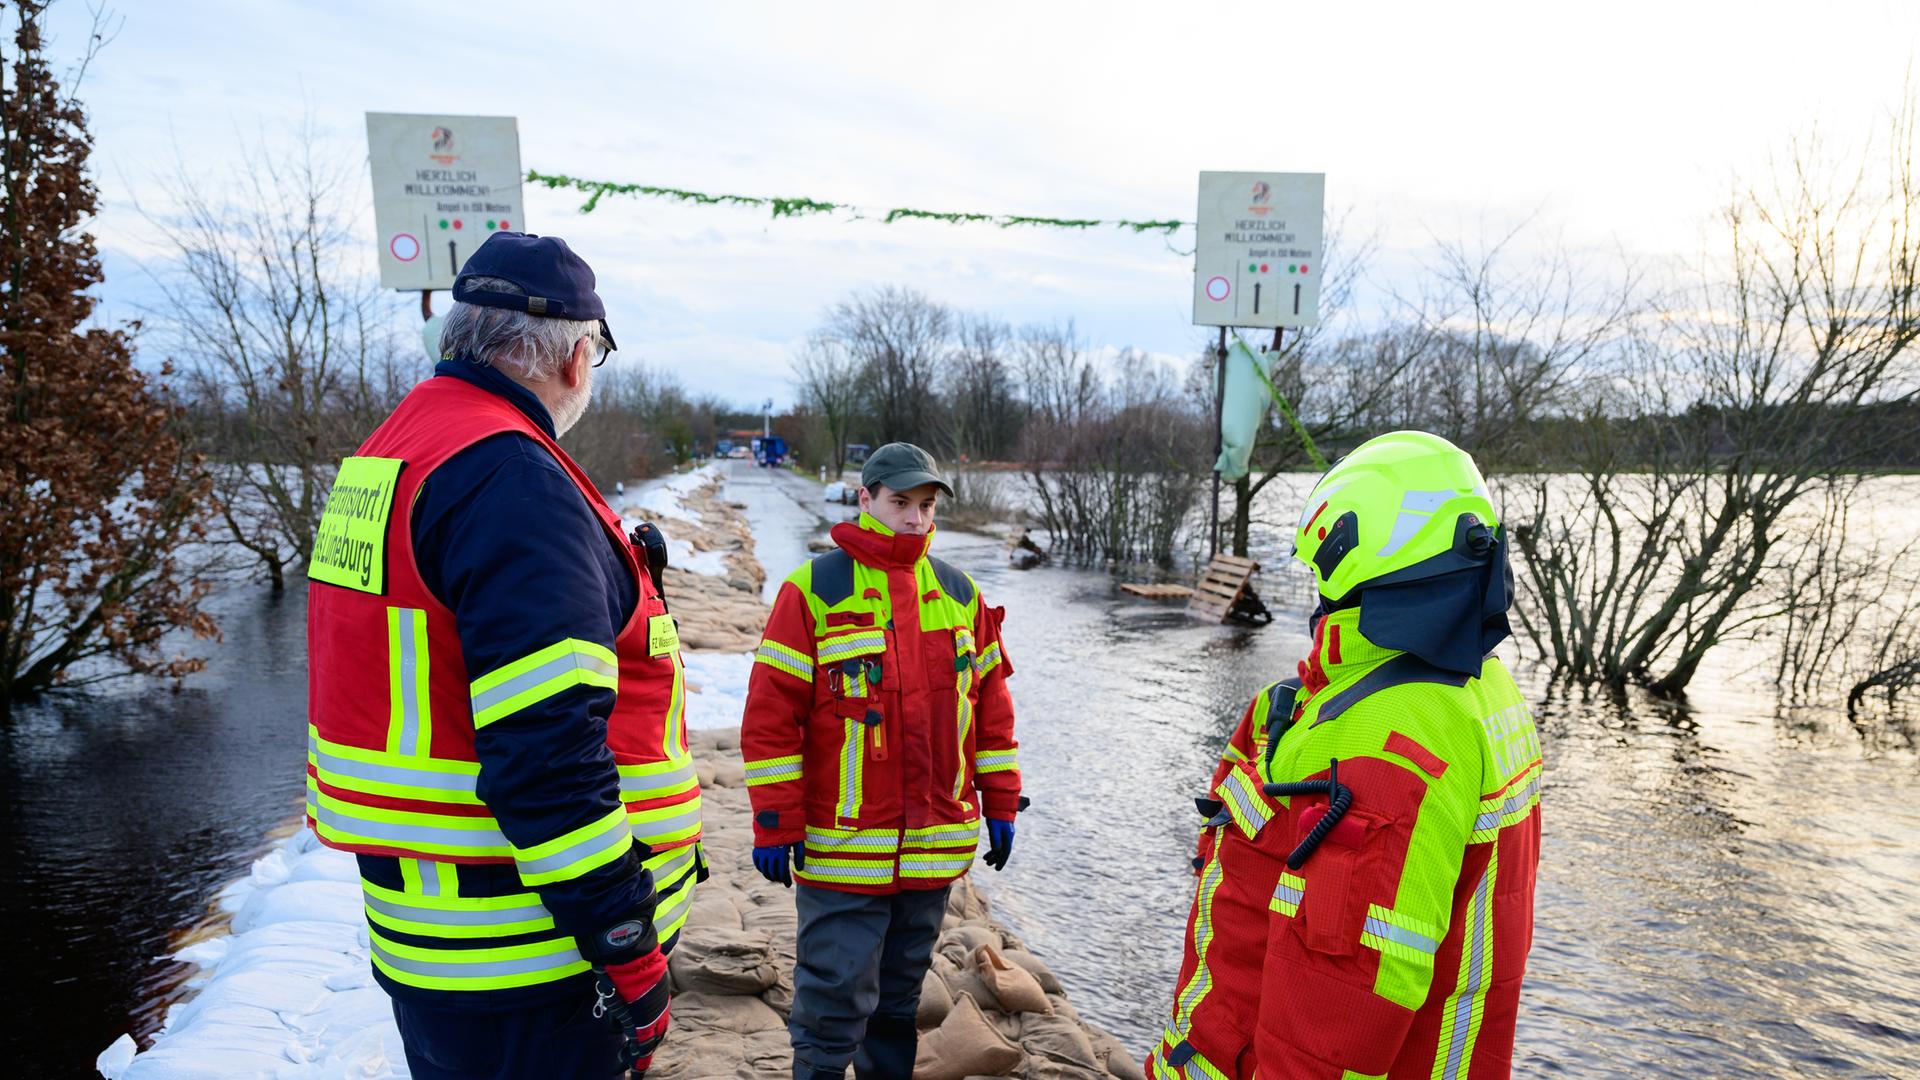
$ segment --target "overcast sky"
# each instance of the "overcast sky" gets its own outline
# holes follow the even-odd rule
[[[373,111],[517,116],[523,165],[543,171],[718,192],[806,197],[865,205],[1072,216],[1192,219],[1199,169],[1324,171],[1330,208],[1351,210],[1350,230],[1377,238],[1372,295],[1417,288],[1419,258],[1434,239],[1497,233],[1531,216],[1531,236],[1652,259],[1690,256],[1735,176],[1754,175],[1797,134],[1815,127],[1847,147],[1881,133],[1920,46],[1920,4],[1911,0],[1412,3],[757,3],[407,3],[140,0],[115,6],[125,25],[80,88],[94,125],[107,315],[130,318],[153,299],[144,272],[166,273],[166,253],[131,203],[165,211],[161,179],[177,156],[211,181],[287,148],[304,118],[320,130],[328,154],[357,164],[368,271],[374,254],[363,113]],[[525,227],[563,236],[595,266],[624,355],[671,367],[689,387],[745,401],[789,398],[788,357],[830,304],[853,290],[892,282],[1016,323],[1073,319],[1091,345],[1191,353],[1191,229],[1169,237],[817,219],[772,221],[761,209],[685,207],[613,196],[583,217],[577,196],[529,191]],[[82,0],[68,0],[55,10],[56,54],[77,51],[88,17]]]

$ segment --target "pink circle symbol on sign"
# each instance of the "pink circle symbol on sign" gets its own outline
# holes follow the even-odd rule
[[[1231,285],[1224,276],[1215,276],[1208,280],[1205,287],[1206,294],[1210,300],[1217,302],[1226,300],[1231,292]]]
[[[404,233],[395,234],[390,243],[390,251],[395,258],[401,261],[411,261],[418,257],[421,250],[419,242],[413,235]]]

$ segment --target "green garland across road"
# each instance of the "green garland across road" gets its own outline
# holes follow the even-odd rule
[[[856,219],[879,220],[887,225],[905,219],[940,221],[953,224],[986,223],[1001,227],[1026,226],[1083,229],[1106,226],[1129,229],[1136,233],[1155,232],[1170,234],[1193,223],[1176,219],[1139,221],[1006,215],[896,208],[881,211],[844,204],[811,199],[715,194],[639,184],[598,181],[528,170],[527,182],[556,190],[573,189],[589,195],[580,212],[593,211],[603,196],[610,194],[655,197],[704,205],[727,204],[768,208],[775,218],[844,212]]]

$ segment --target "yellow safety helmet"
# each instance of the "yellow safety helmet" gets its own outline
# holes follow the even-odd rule
[[[1442,437],[1420,431],[1397,431],[1370,439],[1339,460],[1320,478],[1306,501],[1295,536],[1295,557],[1312,569],[1320,595],[1336,603],[1358,588],[1417,580],[1488,563],[1498,542],[1498,522],[1482,476],[1469,455]]]

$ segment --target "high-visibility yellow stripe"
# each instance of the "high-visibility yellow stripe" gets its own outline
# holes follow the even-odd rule
[[[973,717],[972,688],[975,675],[970,663],[959,669],[956,675],[956,715],[958,763],[952,793],[954,800],[960,800],[965,791],[968,772],[968,739],[971,733]]]
[[[803,756],[798,754],[780,757],[745,761],[745,779],[749,787],[800,779],[803,774]]]
[[[1216,789],[1235,824],[1247,838],[1252,839],[1262,830],[1271,818],[1273,811],[1250,776],[1240,768],[1231,769]]]
[[[430,667],[425,612],[421,609],[387,606],[390,711],[387,748],[391,753],[413,757],[426,756],[430,744],[431,723],[428,688]]]
[[[702,827],[702,801],[697,797],[687,801],[641,810],[627,812],[628,823],[636,839],[656,849],[672,847],[698,836]]]
[[[471,683],[471,700],[476,730],[573,687],[585,685],[617,690],[618,660],[612,651],[594,642],[568,638],[490,672]]]
[[[512,849],[494,819],[398,810],[354,804],[312,788],[310,780],[309,805],[319,836],[339,844],[388,847],[434,856],[494,858],[511,856]]]
[[[515,849],[515,858],[521,880],[530,887],[574,879],[620,858],[632,847],[634,836],[628,825],[628,813],[620,805],[595,821],[533,847]]]
[[[1447,997],[1440,1019],[1438,1043],[1435,1054],[1431,1080],[1459,1080],[1467,1075],[1474,1046],[1482,1023],[1484,1000],[1491,978],[1494,935],[1490,908],[1497,871],[1498,846],[1491,851],[1487,866],[1476,885],[1463,917],[1464,933],[1460,953],[1460,970],[1455,988]]]
[[[884,651],[885,645],[884,632],[879,630],[863,630],[831,637],[817,639],[815,643],[815,661],[820,667],[845,660]]]
[[[804,880],[853,884],[882,885],[890,884],[895,878],[895,867],[891,861],[877,861],[809,858],[804,868],[795,868],[795,876]]]
[[[969,851],[960,854],[948,853],[923,853],[903,852],[900,857],[899,872],[902,877],[929,878],[956,876],[966,872],[974,860],[973,852]]]
[[[836,853],[891,854],[900,849],[901,841],[899,833],[892,829],[872,829],[850,830],[810,828],[806,830],[806,843],[810,854],[817,850],[830,857]]]
[[[1003,653],[999,642],[994,642],[976,658],[975,665],[978,673],[982,679],[994,668],[1000,665],[1003,660]]]
[[[475,805],[481,803],[477,793],[478,763],[399,755],[390,751],[348,746],[319,739],[316,726],[308,725],[309,761],[327,786],[350,791],[430,802]]]
[[[1468,843],[1483,843],[1495,839],[1501,830],[1524,821],[1538,804],[1544,764],[1537,760],[1519,774],[1503,792],[1482,800],[1468,839]]]
[[[635,802],[668,797],[681,794],[698,787],[698,777],[690,757],[677,757],[668,760],[638,764],[621,764],[617,766],[620,779],[620,798],[625,802]]]
[[[863,789],[866,725],[859,719],[848,718],[844,722],[845,728],[840,759],[840,772],[836,814],[839,819],[853,819],[858,817],[863,800]]]
[[[997,772],[1017,770],[1018,766],[1017,749],[1008,749],[1004,750],[989,750],[975,751],[975,774],[987,774]]]
[[[1305,879],[1290,872],[1283,871],[1276,886],[1270,905],[1270,910],[1289,917],[1295,917],[1304,894]]]
[[[1221,845],[1217,843],[1203,869],[1196,896],[1196,913],[1194,924],[1195,967],[1187,983],[1177,992],[1174,1015],[1174,1026],[1181,1031],[1189,1030],[1193,1013],[1211,988],[1212,980],[1208,965],[1208,956],[1214,937],[1212,903],[1223,876],[1220,854]]]
[[[814,682],[814,663],[812,657],[774,641],[764,639],[755,653],[755,662],[762,663],[793,675],[809,683]]]
[[[399,943],[370,930],[371,961],[385,974],[404,985],[437,990],[490,990],[532,985],[554,981],[586,971],[590,965],[581,957],[570,936],[519,945],[488,948],[454,949],[431,948]]]
[[[512,936],[554,929],[553,918],[533,892],[499,897],[468,898],[453,896],[430,896],[387,889],[363,879],[364,905],[370,923],[394,931],[417,936],[462,939]]]

